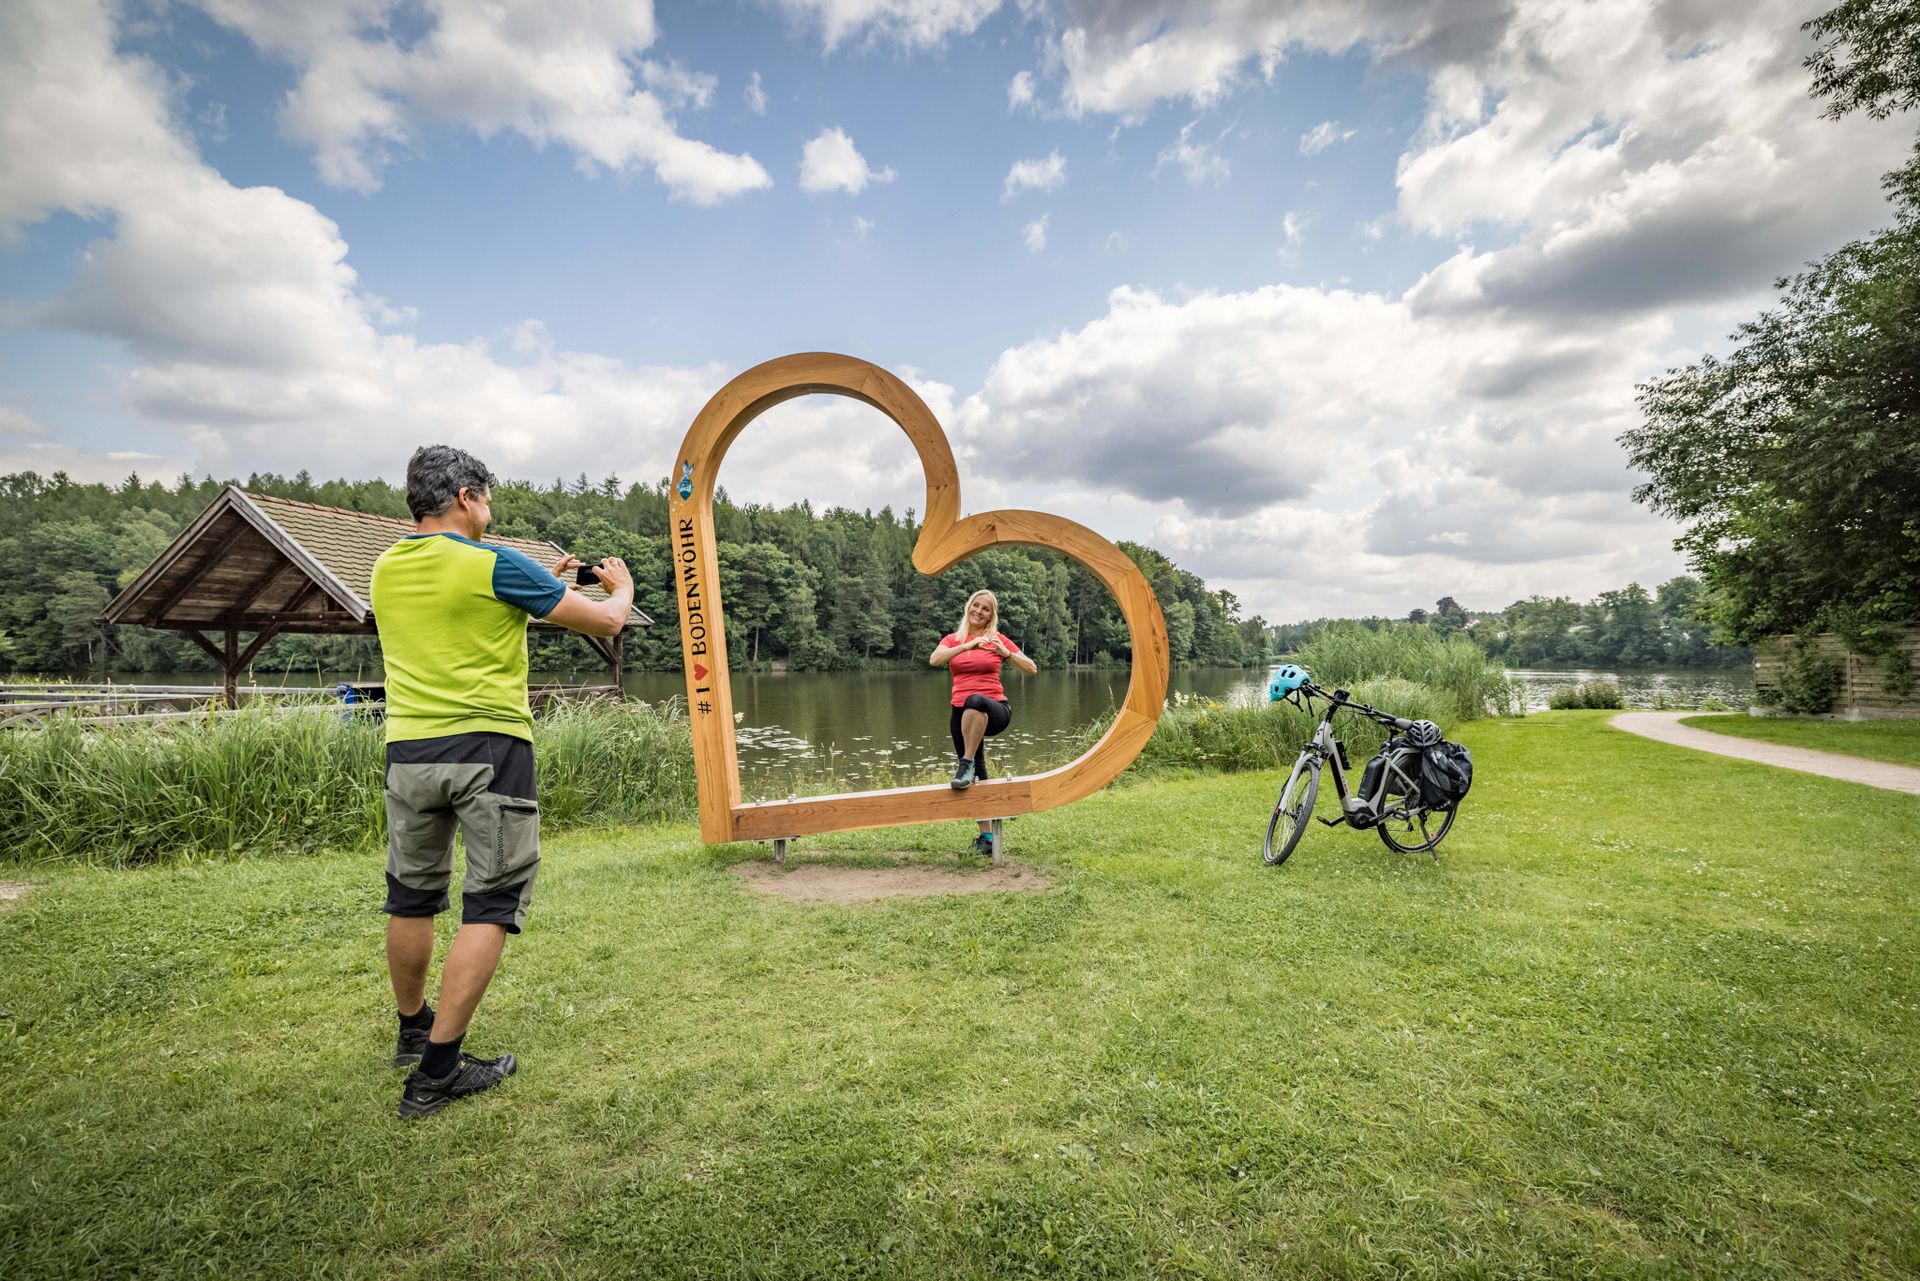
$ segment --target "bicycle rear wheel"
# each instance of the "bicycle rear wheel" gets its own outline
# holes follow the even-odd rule
[[[1277,800],[1266,831],[1262,860],[1267,864],[1276,866],[1284,862],[1294,850],[1312,819],[1323,762],[1317,755],[1307,751],[1298,759]]]
[[[1376,828],[1383,842],[1391,849],[1401,853],[1432,852],[1450,830],[1456,814],[1456,808],[1437,810],[1421,807],[1403,817],[1382,820]],[[1392,829],[1397,825],[1401,829],[1397,837]]]

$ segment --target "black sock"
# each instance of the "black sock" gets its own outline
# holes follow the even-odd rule
[[[451,1073],[457,1064],[463,1036],[448,1042],[430,1040],[419,1065],[419,1071],[426,1076],[436,1078],[444,1077]]]
[[[430,1004],[423,1002],[421,1008],[412,1015],[398,1014],[400,1027],[404,1030],[418,1030],[432,1027],[434,1019],[434,1012]]]

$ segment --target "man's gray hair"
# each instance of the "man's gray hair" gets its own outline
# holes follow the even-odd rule
[[[463,486],[474,496],[486,495],[499,480],[484,463],[462,450],[444,445],[428,445],[416,450],[408,463],[406,495],[409,510],[416,521],[444,513],[451,507]]]

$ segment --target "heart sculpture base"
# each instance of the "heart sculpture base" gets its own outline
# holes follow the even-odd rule
[[[803,353],[766,362],[734,378],[705,405],[683,440],[670,507],[671,554],[677,588],[703,841],[710,843],[788,837],[934,821],[1006,817],[1057,807],[1094,792],[1120,773],[1146,744],[1164,705],[1169,676],[1169,647],[1164,619],[1147,579],[1122,551],[1094,532],[1058,515],[1006,509],[961,518],[958,470],[945,434],[925,403],[898,378],[870,362],[832,353]],[[884,413],[905,431],[920,457],[927,484],[926,508],[912,563],[923,574],[936,575],[972,554],[1005,543],[1055,548],[1083,563],[1112,593],[1130,631],[1133,662],[1127,694],[1110,730],[1087,754],[1050,773],[982,781],[961,792],[940,784],[754,804],[742,804],[712,506],[719,466],[733,440],[756,417],[785,400],[812,393],[839,394],[863,401]],[[946,699],[929,691],[929,718],[944,717]]]

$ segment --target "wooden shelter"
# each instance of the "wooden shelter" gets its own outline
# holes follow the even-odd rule
[[[227,704],[236,704],[238,676],[274,636],[287,633],[375,634],[370,585],[374,561],[391,545],[415,529],[410,521],[246,492],[230,485],[104,610],[102,622],[181,631],[213,657],[224,673]],[[549,568],[566,554],[552,542],[493,537],[489,543],[518,550]],[[623,671],[618,638],[581,637],[609,667],[616,688]],[[634,608],[628,625],[649,626],[652,620]],[[559,631],[558,626],[534,619],[533,627]],[[587,594],[605,600],[603,589],[586,587]]]

